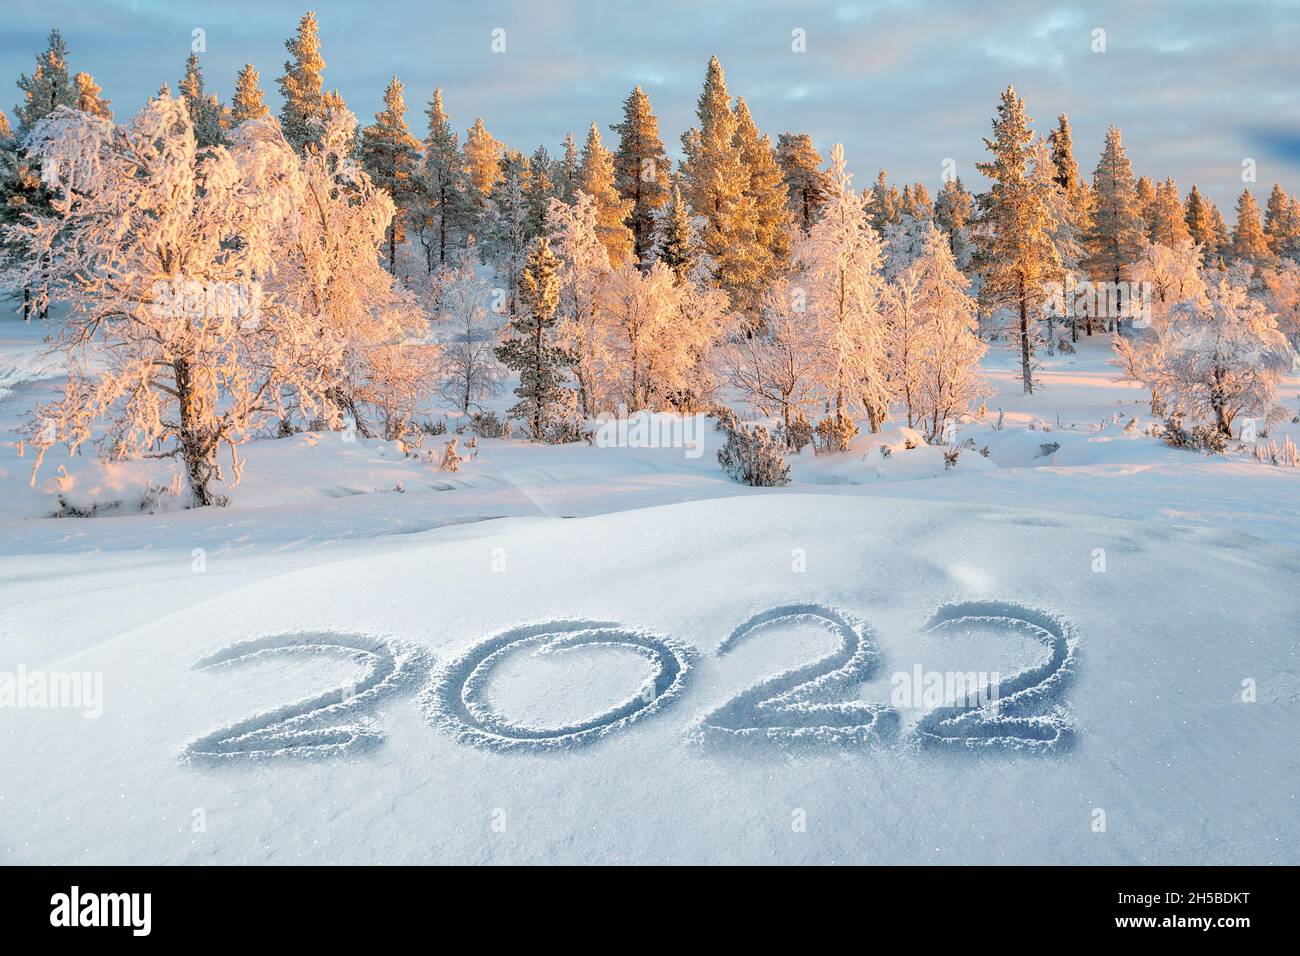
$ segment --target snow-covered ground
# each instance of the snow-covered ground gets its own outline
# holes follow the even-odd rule
[[[1259,463],[1241,453],[1211,458],[1149,439],[1144,391],[1116,382],[1100,337],[1043,364],[1041,392],[1022,397],[1010,354],[994,350],[986,360],[990,414],[957,436],[975,442],[948,471],[940,448],[914,447],[898,427],[836,458],[799,457],[786,489],[750,489],[727,480],[715,462],[720,436],[705,422],[703,455],[672,448],[544,447],[490,440],[453,475],[380,442],[309,433],[246,445],[247,473],[228,509],[140,511],[144,489],[170,481],[166,463],[112,465],[52,452],[32,489],[29,458],[0,455],[0,674],[86,674],[84,706],[0,708],[0,860],[11,863],[282,862],[849,862],[1300,863],[1300,661],[1300,472]],[[39,330],[7,321],[0,329],[0,441],[13,442],[35,403],[54,393],[62,370],[40,355]],[[894,701],[898,678],[921,672],[1002,674],[1000,711],[959,716]],[[55,518],[59,496],[97,518]],[[1300,380],[1290,378],[1282,398],[1299,409]]]

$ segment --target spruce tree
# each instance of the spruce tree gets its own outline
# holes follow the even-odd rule
[[[790,216],[803,235],[807,235],[828,197],[830,188],[829,176],[822,168],[823,159],[813,145],[811,136],[807,134],[780,133],[777,142],[776,157],[786,187]]]
[[[1275,183],[1267,201],[1264,220],[1264,230],[1270,251],[1275,258],[1296,258],[1300,250],[1300,221],[1297,221],[1297,210],[1295,200],[1288,196],[1279,183]]]
[[[219,145],[223,138],[221,106],[206,91],[201,67],[197,54],[191,53],[187,59],[185,74],[179,85],[179,94],[185,102],[194,130],[196,146],[203,148]]]
[[[541,441],[548,433],[549,427],[566,412],[565,369],[573,360],[571,355],[555,343],[557,321],[556,310],[560,292],[559,261],[553,253],[545,236],[533,241],[520,281],[521,313],[510,321],[507,340],[496,351],[498,361],[519,374],[519,385],[514,391],[519,400],[507,414],[528,421],[533,439]]]
[[[632,256],[638,264],[646,261],[651,247],[655,213],[667,201],[667,182],[672,168],[659,134],[658,120],[652,110],[649,98],[638,84],[623,102],[623,122],[611,125],[611,130],[619,134],[619,144],[613,156],[614,178],[619,194],[631,206],[625,221],[633,236]]]
[[[580,175],[580,188],[594,199],[597,215],[597,233],[609,256],[611,266],[616,269],[627,261],[633,250],[633,236],[626,223],[632,208],[631,202],[623,198],[616,185],[613,156],[602,144],[598,126],[592,122],[583,148]]]
[[[245,64],[237,76],[235,92],[231,104],[231,123],[237,125],[246,121],[269,115],[269,108],[265,105],[262,91],[259,84],[260,78],[258,71],[250,64]]]
[[[422,206],[422,222],[435,238],[427,244],[429,264],[434,261],[433,253],[436,249],[436,261],[439,265],[447,263],[448,250],[458,232],[469,230],[473,219],[473,210],[464,158],[461,153],[458,134],[454,132],[439,88],[435,90],[426,112],[428,119],[428,136],[425,143],[425,158],[421,188]]]
[[[1237,207],[1237,221],[1232,234],[1232,254],[1237,260],[1256,263],[1267,261],[1272,255],[1261,223],[1259,207],[1249,189],[1244,189],[1238,200]]]
[[[887,171],[883,169],[878,172],[877,179],[866,196],[868,215],[872,227],[883,237],[888,227],[899,222],[900,215],[901,197],[897,188],[889,185],[887,179]]]
[[[572,132],[566,134],[564,142],[564,156],[560,162],[559,169],[556,179],[556,185],[559,197],[565,204],[570,205],[575,201],[576,193],[580,187],[580,171],[579,152]]]
[[[557,167],[545,146],[540,144],[528,160],[528,174],[524,184],[526,215],[526,233],[529,240],[545,233],[550,201],[557,197],[556,186],[552,178]]]
[[[964,187],[959,176],[946,180],[934,205],[935,224],[947,237],[951,254],[959,267],[963,267],[968,259],[968,246],[967,227],[971,219],[973,210],[973,201],[971,195]]]
[[[735,110],[736,126],[734,144],[748,173],[748,181],[744,191],[750,202],[754,218],[755,263],[751,277],[742,289],[741,308],[748,313],[756,312],[760,300],[777,276],[788,267],[790,258],[791,222],[788,207],[788,195],[780,168],[769,136],[758,131],[744,98],[737,98]]]
[[[483,229],[489,249],[506,280],[507,306],[509,314],[513,316],[518,310],[519,281],[529,250],[529,205],[525,186],[530,177],[529,160],[518,150],[506,150],[500,161],[500,176],[488,198]]]
[[[1230,235],[1227,228],[1225,219],[1217,206],[1212,199],[1206,199],[1216,255],[1219,264],[1223,265],[1225,259],[1232,253],[1232,244]]]
[[[1108,129],[1105,146],[1094,175],[1094,186],[1092,196],[1092,218],[1085,242],[1087,252],[1086,267],[1095,281],[1119,283],[1126,280],[1130,266],[1137,259],[1147,228],[1130,162],[1124,150],[1119,129],[1113,126]],[[1090,312],[1086,322],[1087,334],[1092,335],[1092,316]],[[1122,328],[1116,320],[1117,333]]]
[[[77,108],[77,93],[68,68],[68,52],[66,44],[58,30],[54,29],[49,33],[47,49],[37,56],[37,68],[31,76],[21,75],[17,83],[24,96],[24,101],[14,108],[20,136],[27,134],[38,121],[48,115],[60,105]]]
[[[1150,209],[1148,219],[1149,230],[1148,237],[1151,242],[1160,244],[1174,250],[1191,237],[1175,182],[1171,177],[1156,185],[1155,196]]]
[[[464,149],[465,162],[469,178],[480,206],[491,193],[501,174],[500,163],[504,147],[486,130],[482,118],[478,117],[468,131]]]
[[[1203,199],[1198,187],[1194,183],[1185,203],[1184,220],[1192,240],[1202,247],[1203,254],[1207,262],[1217,255],[1217,245],[1214,234],[1208,206]]]
[[[285,46],[291,57],[284,65],[285,74],[277,79],[283,102],[280,113],[281,124],[286,138],[299,152],[319,142],[327,105],[323,88],[323,73],[325,62],[320,52],[319,29],[315,13],[310,11],[301,18],[296,35],[285,41]]]
[[[1011,86],[1004,91],[993,126],[993,138],[984,141],[994,160],[977,164],[977,169],[992,181],[989,191],[979,196],[976,265],[985,279],[979,294],[990,308],[1010,307],[1017,315],[1016,339],[1019,349],[1024,393],[1034,392],[1033,367],[1034,336],[1030,321],[1046,297],[1045,283],[1058,277],[1061,263],[1052,234],[1051,196],[1045,190],[1053,184],[1048,170],[1036,168],[1051,161],[1036,149],[1036,140],[1022,101]],[[1036,153],[1043,159],[1038,163],[1033,162]]]
[[[692,279],[698,258],[690,211],[681,193],[679,178],[674,174],[667,202],[657,214],[653,250],[655,258],[672,270],[679,283]]]
[[[395,75],[385,90],[385,109],[375,114],[375,123],[362,130],[361,157],[363,166],[375,184],[387,190],[397,209],[388,227],[387,237],[389,272],[396,275],[396,247],[404,238],[404,216],[411,207],[415,197],[417,168],[419,160],[419,144],[410,133],[405,117],[404,87]]]

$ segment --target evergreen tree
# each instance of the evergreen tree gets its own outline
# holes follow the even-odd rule
[[[552,252],[547,237],[540,237],[533,242],[520,282],[520,295],[524,308],[511,322],[507,340],[496,351],[499,362],[519,374],[519,386],[514,390],[519,400],[507,414],[528,420],[534,440],[544,439],[552,425],[567,413],[573,393],[564,387],[565,367],[572,362],[572,356],[554,342],[557,323],[556,309],[560,295],[559,261]]]
[[[632,233],[625,224],[632,210],[632,203],[621,196],[615,182],[615,171],[613,156],[602,144],[598,127],[592,122],[583,150],[580,174],[580,188],[594,199],[597,215],[597,232],[609,255],[610,265],[616,269],[624,263],[632,253],[634,244]]]
[[[745,100],[737,97],[735,110],[736,126],[734,144],[748,173],[748,182],[744,190],[754,214],[755,265],[752,276],[743,289],[741,308],[748,313],[755,313],[760,300],[777,276],[788,267],[790,258],[791,222],[788,207],[789,198],[770,138],[757,129]]]
[[[1078,165],[1073,153],[1072,132],[1067,114],[1063,113],[1058,116],[1058,126],[1048,135],[1048,141],[1051,151],[1051,158],[1054,168],[1054,180],[1067,196],[1072,199],[1077,196],[1081,182],[1081,178]]]
[[[1191,239],[1201,246],[1207,262],[1217,255],[1217,245],[1209,212],[1209,208],[1195,184],[1193,184],[1186,201],[1184,211],[1184,219]]]
[[[1113,126],[1108,129],[1105,146],[1094,175],[1091,224],[1085,240],[1087,252],[1086,267],[1095,281],[1119,283],[1126,280],[1130,264],[1136,261],[1147,230],[1137,186],[1132,175],[1131,163],[1124,150],[1119,129]],[[1090,312],[1085,323],[1088,334],[1092,334],[1092,316]],[[1121,328],[1117,320],[1116,331]]]
[[[47,50],[36,57],[37,65],[36,70],[30,77],[23,73],[16,83],[24,95],[24,102],[14,107],[20,136],[25,136],[39,120],[50,114],[59,106],[77,107],[77,93],[68,69],[68,52],[66,44],[58,30],[54,29],[49,33]]]
[[[387,241],[390,273],[396,274],[396,247],[405,237],[404,224],[405,212],[411,208],[415,199],[417,168],[419,161],[419,145],[410,132],[405,119],[404,87],[395,75],[385,90],[385,109],[375,114],[375,123],[362,130],[361,155],[362,164],[375,184],[387,190],[398,210],[389,223]]]
[[[1237,202],[1237,221],[1232,234],[1232,255],[1239,260],[1256,263],[1267,261],[1271,255],[1269,246],[1261,224],[1259,207],[1249,189],[1244,189]]]
[[[469,178],[480,206],[491,193],[501,174],[500,162],[504,147],[486,130],[482,118],[478,117],[468,131],[464,151],[466,166]]]
[[[291,59],[284,64],[284,75],[277,79],[283,102],[280,113],[281,124],[287,140],[299,151],[303,151],[311,144],[319,143],[327,106],[323,89],[323,73],[325,62],[320,52],[319,29],[315,13],[310,11],[301,18],[296,35],[284,42]]]
[[[234,126],[250,119],[254,119],[269,115],[269,108],[265,105],[262,91],[259,84],[260,78],[258,71],[250,64],[245,64],[237,76],[236,86],[231,108],[231,121]]]
[[[1160,244],[1172,249],[1179,248],[1182,243],[1190,239],[1190,233],[1179,197],[1175,181],[1171,177],[1156,185],[1155,196],[1150,208],[1148,218],[1148,237],[1151,242]]]
[[[1212,199],[1206,199],[1207,204],[1216,258],[1221,265],[1231,253],[1232,249],[1231,238],[1228,231],[1224,217]]]
[[[672,270],[679,282],[689,280],[694,274],[698,260],[695,235],[690,212],[681,194],[679,178],[674,174],[667,202],[657,213],[653,247],[654,257]]]
[[[441,88],[435,90],[426,112],[428,119],[428,136],[425,143],[425,157],[420,185],[419,216],[417,226],[426,250],[426,262],[431,270],[434,263],[442,265],[447,262],[449,248],[458,233],[467,232],[472,224],[474,211],[469,191],[470,186],[459,142],[443,103]]]
[[[807,134],[781,133],[778,137],[776,155],[777,162],[781,169],[788,199],[788,207],[791,218],[805,237],[809,231],[829,193],[830,186],[828,174],[821,168],[823,161],[813,144],[811,136]]]
[[[76,108],[81,111],[104,119],[113,120],[113,115],[110,106],[110,101],[103,97],[101,89],[90,74],[83,72],[78,72],[73,79],[76,92]]]
[[[491,252],[506,281],[507,309],[512,316],[517,312],[520,277],[529,251],[529,205],[525,186],[530,176],[529,161],[520,151],[506,150],[500,161],[500,175],[487,201],[484,231]]]
[[[1143,219],[1146,225],[1146,233],[1150,233],[1152,220],[1152,210],[1156,196],[1154,185],[1150,177],[1144,175],[1137,179],[1135,185],[1138,205]]]
[[[1264,221],[1264,230],[1270,251],[1275,258],[1300,258],[1300,218],[1297,214],[1297,206],[1295,200],[1287,196],[1279,183],[1275,183],[1266,206]]]
[[[222,113],[220,105],[206,92],[201,68],[197,54],[191,53],[187,59],[185,75],[179,85],[179,92],[187,107],[194,130],[196,144],[200,149],[220,144],[223,138],[221,125]]]
[[[985,279],[980,294],[991,308],[1010,307],[1017,313],[1017,334],[1024,392],[1033,393],[1033,332],[1030,318],[1046,298],[1045,283],[1059,275],[1060,259],[1052,234],[1051,195],[1047,188],[1053,183],[1048,170],[1035,168],[1047,165],[1046,154],[1036,150],[1035,138],[1021,100],[1010,85],[1003,94],[993,126],[994,137],[984,141],[994,160],[976,164],[979,171],[991,180],[990,190],[977,198],[978,218],[976,266]],[[1042,159],[1033,163],[1036,153]]]
[[[636,263],[647,262],[651,247],[655,212],[667,201],[667,186],[671,165],[660,137],[657,117],[653,113],[649,98],[638,84],[624,101],[624,114],[622,122],[611,126],[611,130],[619,134],[619,145],[613,156],[614,179],[619,193],[631,207],[625,222],[633,237],[632,257]]]
[[[969,244],[967,228],[972,216],[973,202],[971,195],[964,187],[959,177],[946,179],[934,206],[936,225],[947,237],[951,254],[959,267],[964,267],[968,259]]]
[[[556,187],[552,177],[557,167],[545,146],[540,144],[528,160],[528,174],[524,185],[526,212],[526,233],[529,240],[541,235],[546,231],[546,224],[551,200],[557,197]]]
[[[868,214],[872,227],[883,237],[888,227],[899,222],[901,198],[897,188],[889,185],[887,179],[887,170],[881,169],[866,198]]]
[[[564,155],[561,161],[556,179],[556,185],[559,197],[566,205],[571,205],[575,200],[577,192],[580,188],[580,169],[579,152],[572,132],[566,134],[564,142]]]

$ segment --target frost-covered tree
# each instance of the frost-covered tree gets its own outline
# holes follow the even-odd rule
[[[557,189],[553,176],[557,168],[545,146],[540,144],[529,158],[527,166],[527,174],[524,185],[524,193],[526,212],[526,230],[529,240],[545,233],[551,200],[557,197]]]
[[[588,194],[579,190],[572,205],[554,200],[548,213],[547,236],[560,261],[557,340],[569,358],[572,371],[577,382],[577,401],[583,416],[592,417],[604,404],[600,371],[605,361],[600,323],[601,290],[611,271],[608,254],[598,235],[595,202]]]
[[[876,180],[865,197],[869,219],[876,232],[883,237],[888,226],[899,222],[901,198],[897,187],[889,185],[886,170],[880,169]]]
[[[1267,308],[1277,315],[1279,328],[1287,337],[1293,348],[1300,353],[1300,263],[1290,260],[1282,260],[1276,268],[1265,271],[1263,278],[1266,294]]]
[[[1187,301],[1172,308],[1173,318],[1161,335],[1162,343],[1153,373],[1172,407],[1191,416],[1211,418],[1220,435],[1231,438],[1233,422],[1242,414],[1267,417],[1273,412],[1278,382],[1291,366],[1295,355],[1265,305],[1249,295],[1245,285],[1224,276],[1209,287],[1205,302]]]
[[[563,156],[559,161],[559,165],[555,180],[555,184],[559,198],[566,204],[571,204],[575,201],[577,192],[580,188],[581,182],[579,152],[573,134],[570,132],[565,135]]]
[[[614,156],[602,145],[600,133],[596,124],[592,122],[582,152],[580,172],[580,189],[593,198],[597,220],[597,233],[608,254],[611,265],[617,269],[632,255],[634,243],[633,235],[626,222],[632,210],[632,203],[621,196],[615,180]]]
[[[573,394],[565,385],[565,370],[572,360],[568,352],[556,343],[557,309],[560,293],[559,262],[551,250],[547,237],[540,237],[532,244],[519,286],[524,309],[510,321],[508,339],[495,351],[500,362],[518,374],[520,382],[515,392],[519,400],[509,411],[509,415],[527,420],[533,440],[544,440],[570,415]]]
[[[213,484],[220,476],[218,450],[230,448],[235,479],[241,470],[234,448],[275,410],[282,387],[321,401],[328,383],[316,379],[305,359],[319,346],[314,332],[273,299],[260,303],[260,317],[249,313],[260,278],[274,271],[274,254],[295,211],[296,158],[276,129],[265,129],[200,154],[183,100],[161,98],[150,101],[126,126],[115,129],[108,120],[61,108],[36,124],[27,141],[55,195],[52,215],[37,216],[25,229],[34,247],[49,257],[71,311],[57,346],[69,353],[70,377],[62,400],[40,408],[34,430],[38,466],[49,446],[60,440],[74,449],[93,438],[98,422],[108,423],[101,440],[105,453],[118,458],[134,453],[182,459],[195,505],[217,502]]]
[[[1033,393],[1034,333],[1031,321],[1049,293],[1046,285],[1060,274],[1059,253],[1053,236],[1052,191],[1055,185],[1036,142],[1021,100],[1010,86],[1003,94],[993,126],[994,138],[984,140],[994,159],[976,166],[991,182],[990,190],[977,198],[979,212],[975,264],[984,279],[980,293],[989,308],[1011,308],[1016,320],[1014,340],[1019,352],[1024,392]]]
[[[451,334],[439,354],[439,392],[442,398],[466,415],[485,400],[500,393],[505,372],[495,354],[495,331],[488,306],[490,289],[479,273],[479,264],[473,245],[456,266],[447,268],[439,283],[438,312],[451,326]]]
[[[942,234],[931,228],[925,234],[923,254],[910,270],[917,274],[916,312],[919,324],[912,378],[909,387],[909,414],[925,426],[928,439],[933,442],[942,437],[948,422],[965,413],[990,391],[980,379],[980,361],[987,348],[978,337],[975,300],[967,293],[969,282],[959,270]]]
[[[1208,206],[1197,186],[1193,184],[1184,205],[1184,220],[1188,228],[1189,238],[1203,250],[1207,263],[1216,258],[1218,254],[1217,244]]]
[[[300,20],[296,34],[284,42],[290,58],[284,65],[284,75],[276,79],[283,99],[280,114],[281,124],[286,138],[296,149],[303,150],[310,144],[318,141],[327,106],[323,85],[323,73],[325,62],[320,52],[319,26],[314,12],[309,11]]]
[[[1271,251],[1261,223],[1259,207],[1249,189],[1243,189],[1237,203],[1237,221],[1232,233],[1232,256],[1239,261],[1254,263],[1267,262],[1271,257]]]
[[[1156,185],[1154,197],[1148,211],[1148,237],[1151,242],[1174,248],[1192,239],[1178,192],[1176,182],[1171,177]]]
[[[822,169],[823,159],[813,145],[811,136],[807,134],[782,133],[778,136],[776,155],[786,189],[789,214],[793,222],[804,235],[808,233],[827,197],[829,186],[827,173]]]
[[[881,288],[881,241],[869,223],[863,198],[854,191],[840,144],[832,149],[830,172],[833,187],[820,217],[796,251],[798,268],[793,281],[804,297],[807,321],[811,324],[817,365],[816,382],[819,396],[828,404],[837,435],[851,434],[853,412],[860,411],[867,415],[872,431],[879,431],[888,402],[888,390],[883,367],[884,338],[879,303]]]
[[[235,125],[254,119],[269,115],[269,108],[265,105],[263,92],[260,86],[260,73],[250,64],[245,64],[237,75],[235,90],[231,104],[231,122]]]
[[[973,199],[962,183],[959,176],[946,179],[935,202],[934,209],[936,226],[941,229],[948,239],[950,250],[959,266],[964,268],[970,257],[969,225],[973,215]]]
[[[528,176],[528,160],[521,152],[507,149],[500,161],[501,175],[488,198],[485,210],[483,229],[485,244],[505,283],[507,312],[513,316],[518,310],[519,282],[529,250],[529,211],[526,187]]]
[[[720,356],[728,384],[763,415],[781,417],[785,436],[790,436],[792,422],[815,400],[818,371],[818,350],[813,327],[805,315],[804,294],[789,278],[776,282],[764,298],[761,330],[751,335],[737,336],[722,347]]]
[[[657,211],[651,253],[654,259],[665,263],[680,278],[695,277],[700,255],[698,237],[691,213],[681,193],[678,178],[674,175],[666,204]]]
[[[1129,159],[1123,147],[1120,130],[1112,125],[1107,132],[1105,146],[1094,175],[1092,197],[1091,224],[1085,240],[1087,255],[1085,267],[1093,280],[1098,282],[1117,283],[1127,281],[1129,267],[1136,258],[1148,231]],[[1092,334],[1092,317],[1090,313],[1085,324],[1087,333]]]
[[[638,84],[624,101],[622,122],[611,125],[611,130],[619,134],[619,144],[613,156],[614,178],[619,194],[631,206],[625,221],[633,236],[633,261],[640,263],[646,260],[651,248],[656,211],[664,205],[668,197],[667,185],[672,168],[660,137],[658,120],[652,110],[649,98]]]
[[[326,383],[324,417],[333,420],[346,415],[361,436],[370,435],[366,412],[373,408],[387,438],[401,438],[431,382],[436,349],[422,341],[427,326],[412,297],[382,265],[381,253],[396,209],[390,196],[352,161],[357,120],[345,107],[329,106],[315,144],[302,159],[297,205],[300,212],[293,230],[284,237],[269,288],[299,320],[315,331],[320,349],[312,356],[318,378]],[[311,422],[311,395],[294,398],[292,410]],[[249,128],[263,135],[270,124],[261,120]]]
[[[375,122],[362,131],[360,155],[364,168],[376,184],[388,191],[398,211],[390,220],[387,239],[389,271],[396,275],[396,253],[398,245],[405,240],[405,213],[415,205],[420,154],[419,143],[411,134],[405,119],[404,87],[394,75],[385,90],[383,110],[375,114]]]

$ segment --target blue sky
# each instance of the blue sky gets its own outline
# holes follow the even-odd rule
[[[952,157],[968,186],[980,182],[974,170],[1001,89],[1014,82],[1042,133],[1062,110],[1071,116],[1079,164],[1090,174],[1109,123],[1121,126],[1137,173],[1175,177],[1183,194],[1195,181],[1221,205],[1230,222],[1244,158],[1255,159],[1261,202],[1274,181],[1300,192],[1300,2],[1145,2],[1066,4],[1019,2],[676,2],[450,2],[435,0],[359,3],[317,1],[328,85],[339,89],[364,124],[379,107],[388,76],[396,73],[406,86],[410,123],[423,135],[423,107],[437,85],[461,131],[480,114],[494,135],[528,152],[541,142],[556,153],[565,131],[579,136],[596,120],[607,137],[628,89],[639,82],[651,96],[671,156],[677,154],[679,133],[694,121],[693,110],[709,55],[720,56],[732,94],[744,96],[763,130],[810,132],[822,153],[842,141],[859,186],[869,185],[877,169],[938,188],[944,159]],[[166,81],[176,87],[195,27],[205,30],[204,72],[210,89],[228,99],[238,67],[250,61],[260,70],[268,102],[278,107],[275,79],[283,70],[284,44],[307,5],[264,2],[185,3],[172,0],[49,0],[8,9],[0,42],[1,105],[8,113],[20,94],[11,82],[30,69],[50,27],[59,26],[71,48],[72,68],[93,73],[122,119]],[[505,29],[506,52],[491,51],[492,30]],[[807,52],[792,52],[792,30],[804,30]],[[1105,52],[1093,52],[1097,29],[1105,31]]]

